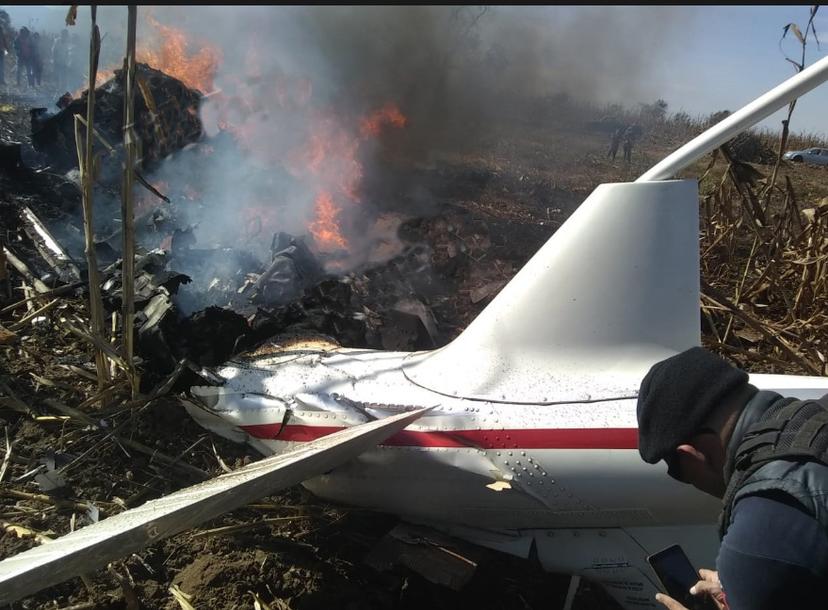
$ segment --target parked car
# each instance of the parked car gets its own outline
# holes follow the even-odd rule
[[[784,159],[795,162],[806,162],[819,165],[828,165],[828,148],[810,148],[803,150],[786,152],[783,156]]]

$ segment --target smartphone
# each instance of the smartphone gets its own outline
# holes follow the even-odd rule
[[[708,596],[693,596],[688,590],[699,581],[700,577],[683,550],[679,545],[672,545],[646,558],[661,581],[668,595],[681,603],[690,610],[717,610],[716,604]]]

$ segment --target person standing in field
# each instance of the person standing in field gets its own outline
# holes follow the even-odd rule
[[[41,38],[39,33],[35,32],[31,38],[31,70],[32,78],[30,83],[40,87],[42,81],[43,63],[43,57],[41,53]]]
[[[634,126],[629,126],[624,132],[623,141],[624,161],[630,164],[634,138]]]
[[[29,30],[24,25],[20,30],[15,41],[15,49],[17,60],[17,86],[21,87],[21,77],[24,73],[30,87],[34,87],[34,77],[32,67],[32,42]]]
[[[619,126],[613,133],[611,139],[610,147],[607,156],[615,160],[621,139],[622,138],[623,128]]]

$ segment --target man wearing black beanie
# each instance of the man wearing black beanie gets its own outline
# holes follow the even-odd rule
[[[748,375],[706,349],[695,347],[653,365],[641,384],[638,397],[639,451],[644,461],[653,464],[665,459],[671,477],[724,500],[720,523],[721,546],[716,562],[717,571],[701,570],[702,579],[690,591],[695,595],[709,595],[721,609],[750,610],[828,608],[824,584],[828,582],[828,409],[824,399],[801,401],[758,389],[748,383]],[[678,601],[659,593],[656,599],[671,610],[685,608]]]

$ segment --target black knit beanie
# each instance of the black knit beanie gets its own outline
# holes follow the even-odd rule
[[[748,382],[748,375],[718,356],[700,347],[694,347],[653,365],[641,383],[637,406],[639,451],[643,461],[654,464],[671,455],[677,446],[687,441],[701,429],[708,416],[733,392]]]

